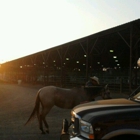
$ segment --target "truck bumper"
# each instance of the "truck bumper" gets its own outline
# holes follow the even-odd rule
[[[60,140],[84,140],[84,139],[77,137],[70,138],[70,136],[68,135],[63,135],[65,134],[61,135]]]
[[[67,119],[63,119],[62,128],[61,133],[60,140],[83,140],[85,139],[75,136],[76,137],[71,137],[70,133],[68,131],[70,127],[68,123]]]
[[[77,137],[73,137],[75,138],[71,138],[70,140],[84,140],[84,139]]]

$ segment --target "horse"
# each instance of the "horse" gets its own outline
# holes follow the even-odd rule
[[[37,115],[40,131],[41,129],[42,134],[49,133],[49,126],[45,118],[48,113],[49,113],[53,106],[56,106],[60,108],[67,109],[71,109],[77,105],[81,104],[82,103],[94,100],[96,97],[101,95],[104,99],[105,94],[109,92],[107,86],[103,87],[99,86],[96,86],[92,88],[88,87],[88,88],[85,87],[68,89],[66,88],[62,88],[54,86],[47,86],[42,88],[37,92],[35,104],[34,108],[29,118],[25,124],[26,125]],[[46,128],[46,132],[44,131],[43,126],[43,121]],[[42,109],[40,112],[40,103],[42,105]],[[107,97],[110,98],[110,97],[111,96]]]

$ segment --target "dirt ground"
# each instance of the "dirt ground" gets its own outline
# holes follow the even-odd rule
[[[62,119],[66,118],[70,119],[70,110],[61,109],[56,107],[53,108],[46,118],[48,122],[50,129],[50,134],[48,134],[42,135],[41,132],[38,127],[38,122],[36,117],[31,123],[26,126],[24,126],[25,121],[26,122],[30,115],[33,109],[36,96],[36,92],[42,87],[40,86],[33,86],[10,84],[0,84],[0,140],[59,140],[60,138],[62,123]]]
[[[66,118],[70,121],[70,111],[72,110],[61,109],[56,107],[52,108],[52,109],[46,118],[48,122],[50,129],[50,134],[48,134],[42,135],[41,132],[38,127],[38,122],[36,117],[31,123],[26,126],[24,126],[25,123],[29,117],[33,109],[35,101],[37,91],[44,86],[22,85],[24,84],[19,85],[15,84],[1,84],[0,82],[0,140],[59,140],[60,138],[62,123],[63,119]],[[124,97],[125,99],[126,95],[112,94],[111,96],[114,98]],[[100,99],[99,97],[97,100]]]

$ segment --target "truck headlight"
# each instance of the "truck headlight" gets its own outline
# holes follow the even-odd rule
[[[94,139],[93,129],[91,124],[85,121],[81,120],[80,121],[80,131],[81,135],[89,139]]]

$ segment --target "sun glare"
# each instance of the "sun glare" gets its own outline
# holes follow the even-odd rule
[[[2,42],[1,43],[1,47],[2,47],[0,55],[0,63],[18,58],[50,48],[76,39],[79,38],[83,37],[88,34],[89,28],[91,27],[92,21],[86,25],[84,21],[88,21],[91,15],[87,13],[86,13],[72,3],[63,1],[55,1],[55,5],[53,0],[52,1],[44,3],[40,1],[33,1],[29,0],[28,5],[26,0],[21,2],[17,1],[9,1],[9,4],[3,3],[5,8],[1,7],[0,7],[4,13],[2,17],[4,22],[2,24],[3,27],[2,30],[3,35],[1,37]]]
[[[102,3],[97,0],[93,1],[88,0],[84,1],[64,0],[54,0],[48,1],[44,0],[40,1],[28,0],[21,1],[17,0],[6,0],[0,1],[0,20],[1,18],[0,27],[0,63],[18,58],[54,47],[77,39],[90,35],[109,28],[123,23],[127,18],[126,14],[117,16],[117,12],[113,13],[108,11],[115,9],[106,3]],[[115,5],[114,0],[111,4],[116,6],[119,6],[117,1]],[[107,9],[105,12],[105,7]],[[117,17],[115,19],[114,15]]]

